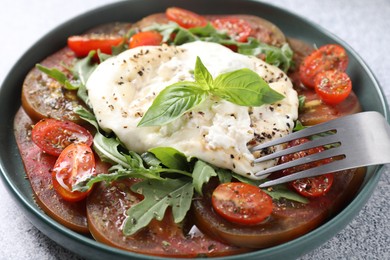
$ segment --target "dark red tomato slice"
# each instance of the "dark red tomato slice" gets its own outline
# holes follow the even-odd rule
[[[318,95],[321,99],[323,101],[328,104],[335,105],[340,103],[348,97],[352,90],[352,84],[350,79],[348,75],[344,72],[336,70],[329,70],[318,73],[315,78],[315,90]]]
[[[326,174],[297,180],[290,183],[291,187],[292,187],[299,193],[303,196],[312,198],[324,195],[328,192],[332,185],[333,181],[333,173],[328,173]],[[333,160],[330,158],[321,160],[297,166],[284,170],[280,173],[273,174],[270,178],[274,178],[287,175],[324,164],[331,162]],[[279,163],[283,163],[301,158],[313,154],[324,151],[326,149],[321,146],[283,156],[279,159]],[[286,147],[290,147],[302,144],[311,141],[306,138],[302,138],[291,141]]]
[[[86,57],[91,50],[99,50],[103,53],[108,54],[112,54],[112,47],[121,44],[124,40],[124,38],[120,36],[104,35],[99,34],[95,35],[94,33],[90,35],[80,36],[73,36],[69,37],[67,42],[70,49],[79,57]]]
[[[224,183],[217,186],[212,195],[212,204],[215,211],[222,217],[231,222],[246,225],[255,225],[260,223],[268,217],[272,212],[273,205],[271,197],[256,186],[239,182],[232,182],[230,183]]]
[[[45,152],[55,156],[59,156],[66,147],[72,143],[84,143],[89,146],[91,146],[93,139],[92,135],[86,129],[81,126],[69,121],[64,121],[53,119],[47,118],[40,121],[34,126],[31,133],[33,142]]]
[[[143,31],[145,32],[140,32],[132,36],[129,42],[129,48],[134,48],[140,46],[156,46],[161,44],[163,38],[161,34],[155,31]]]
[[[52,175],[53,182],[53,186],[57,192],[64,200],[72,202],[79,201],[83,199],[88,195],[89,191],[84,192],[78,191],[72,191],[72,187],[79,181],[96,174],[95,167],[95,160],[94,155],[91,149],[88,145],[80,143],[81,144],[71,144],[65,148],[58,158],[53,168]]]
[[[243,19],[241,19],[233,17],[227,17],[225,18],[219,18],[212,21],[212,25],[218,30],[225,30],[227,34],[237,41],[240,42],[246,42],[248,38],[251,34],[252,32],[252,28],[250,24],[246,21]]]
[[[326,194],[332,186],[334,177],[332,176],[334,175],[330,173],[322,175],[296,180],[291,183],[292,187],[303,196],[311,198],[322,196]]]
[[[300,66],[299,70],[299,74],[301,82],[307,87],[314,88],[314,80],[316,75],[320,72],[327,70],[331,70],[336,69],[336,70],[345,71],[348,65],[348,56],[345,49],[342,46],[334,44],[329,44],[321,47],[313,52],[305,58]]]
[[[207,25],[207,19],[202,16],[188,10],[176,7],[166,8],[166,17],[170,20],[177,23],[178,24],[182,27],[185,28],[201,27]]]

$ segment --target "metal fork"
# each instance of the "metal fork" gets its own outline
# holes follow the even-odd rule
[[[264,182],[260,187],[267,187],[278,184],[289,182],[298,179],[315,176],[328,173],[365,166],[385,164],[390,163],[390,126],[382,115],[379,112],[369,111],[346,116],[300,130],[281,138],[256,146],[251,149],[252,152],[265,149],[297,139],[312,136],[311,141],[263,156],[255,160],[256,163],[275,159],[282,156],[320,146],[329,145],[330,149],[301,158],[277,165],[256,173],[256,177],[265,175],[299,165],[332,157],[337,159],[329,163],[298,172],[273,180]]]

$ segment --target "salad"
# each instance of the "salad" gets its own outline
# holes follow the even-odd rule
[[[258,17],[243,15],[205,16],[172,6],[163,14],[152,15],[132,25],[127,23],[104,25],[82,35],[68,37],[68,46],[47,58],[27,75],[22,92],[22,106],[15,119],[15,134],[25,167],[39,206],[48,214],[65,226],[82,233],[89,233],[98,241],[133,252],[163,256],[186,257],[231,255],[272,246],[288,241],[308,232],[322,223],[351,199],[362,181],[362,169],[325,174],[262,190],[258,186],[263,180],[256,177],[256,172],[278,162],[273,161],[263,165],[253,165],[250,160],[270,151],[254,154],[248,153],[249,147],[323,121],[360,111],[360,106],[345,70],[348,64],[347,54],[340,45],[329,44],[316,49],[297,40],[287,39],[275,25]],[[311,150],[282,157],[279,162],[292,160],[328,148],[319,147]],[[304,165],[268,176],[274,178],[314,165]],[[286,145],[291,146],[310,140],[301,139]]]

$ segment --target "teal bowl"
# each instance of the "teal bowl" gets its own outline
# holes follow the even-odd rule
[[[248,0],[189,0],[185,1],[175,0],[134,0],[115,3],[94,10],[79,16],[63,24],[47,34],[30,48],[17,62],[6,78],[0,90],[0,142],[2,146],[0,152],[0,160],[1,174],[4,183],[11,195],[22,209],[29,220],[41,231],[57,243],[83,257],[90,259],[165,259],[157,257],[137,254],[114,248],[97,242],[90,237],[76,233],[59,224],[40,210],[34,202],[30,185],[25,178],[23,165],[13,135],[13,121],[15,113],[20,106],[21,87],[25,76],[34,65],[52,53],[66,45],[67,36],[75,34],[79,34],[94,26],[105,23],[117,21],[135,21],[147,15],[163,11],[170,6],[178,6],[201,13],[217,14],[240,13],[257,15],[273,22],[288,36],[296,38],[319,45],[336,42],[344,46],[348,51],[350,58],[348,72],[352,79],[356,93],[361,101],[364,110],[371,110],[380,112],[389,120],[389,110],[381,88],[371,71],[355,51],[342,41],[322,28],[296,15],[281,9],[266,4]],[[383,166],[369,167],[364,182],[355,198],[338,214],[316,229],[292,241],[266,249],[240,255],[220,258],[214,258],[227,260],[240,259],[293,259],[314,249],[339,232],[355,217],[370,197],[380,178]]]

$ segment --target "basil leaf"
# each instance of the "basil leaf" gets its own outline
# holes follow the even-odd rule
[[[200,160],[198,160],[195,164],[194,169],[192,174],[193,176],[193,185],[195,189],[199,194],[203,195],[202,190],[203,184],[208,182],[212,176],[217,176],[217,174],[213,168],[208,164]]]
[[[188,170],[188,166],[187,157],[182,153],[175,149],[171,147],[157,147],[155,148],[149,149],[149,152],[155,155],[156,157],[162,164],[171,169]]]
[[[199,87],[197,83],[191,82],[185,82],[176,83],[167,87],[162,91],[158,95],[153,102],[151,106],[147,111],[137,126],[152,126],[168,124],[169,123],[181,116],[188,111],[205,100],[206,96],[206,92]]]
[[[148,225],[152,219],[162,220],[168,207],[171,205],[173,217],[176,224],[182,221],[190,208],[193,195],[193,186],[189,179],[185,178],[181,179],[153,180],[148,180],[132,185],[131,189],[135,192],[142,194],[145,196],[143,200],[130,208],[127,212],[128,218],[127,218],[123,227],[123,233],[126,235],[132,235],[142,228]]]
[[[196,83],[198,83],[200,87],[201,87],[206,90],[209,90],[213,88],[213,80],[212,76],[208,70],[204,65],[199,57],[197,57],[195,66],[194,75]]]
[[[214,81],[214,89],[211,90],[213,94],[222,98],[230,102],[243,106],[260,106],[266,103],[272,103],[283,98],[283,96],[269,87],[267,83],[256,73],[248,69],[244,68],[239,70],[222,74],[217,77]]]

